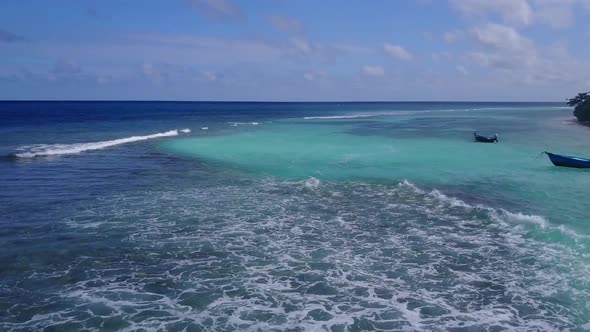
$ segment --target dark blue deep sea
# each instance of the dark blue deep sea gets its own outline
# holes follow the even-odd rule
[[[203,102],[0,102],[0,331],[351,331],[372,330],[415,331],[590,331],[590,171],[553,167],[542,150],[590,158],[590,129],[573,122],[571,109],[560,103],[225,103]],[[499,144],[473,143],[473,131],[486,135],[499,134]]]

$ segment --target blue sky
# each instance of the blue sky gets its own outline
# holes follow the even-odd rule
[[[560,101],[580,91],[590,90],[590,0],[321,0],[157,0],[132,1],[106,0],[2,0],[0,4],[0,99],[183,100],[253,100],[286,101],[417,100]]]

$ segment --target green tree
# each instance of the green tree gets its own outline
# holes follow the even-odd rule
[[[572,98],[568,99],[567,105],[574,107],[574,116],[580,121],[590,121],[590,92],[585,92],[583,93],[578,93],[578,95]]]

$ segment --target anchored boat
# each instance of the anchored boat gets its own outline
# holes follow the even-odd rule
[[[544,153],[548,156],[551,162],[556,166],[566,167],[581,168],[590,168],[590,159],[581,158],[577,157],[562,155],[552,153],[544,151]]]
[[[481,136],[476,133],[478,132],[474,132],[474,135],[475,141],[485,143],[497,143],[498,141],[498,136],[496,133],[494,136],[490,137]]]

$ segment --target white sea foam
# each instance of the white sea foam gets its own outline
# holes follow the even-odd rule
[[[542,229],[549,230],[554,230],[576,240],[589,237],[581,234],[580,234],[564,225],[552,226],[548,220],[542,216],[531,214],[525,214],[521,212],[513,212],[499,208],[494,208],[480,204],[474,205],[469,204],[457,198],[448,196],[435,189],[429,192],[424,191],[405,179],[397,186],[407,188],[418,194],[426,195],[450,207],[481,211],[488,215],[491,220],[502,223],[506,222],[516,224],[527,224],[534,225]]]
[[[421,194],[425,193],[424,192],[424,191],[420,189],[412,183],[407,180],[403,180],[402,182],[398,184],[398,187],[405,187],[409,188],[415,192]]]
[[[312,177],[310,177],[304,181],[304,186],[307,188],[314,189],[319,187],[321,182],[319,179]]]
[[[442,113],[451,112],[468,112],[475,109],[440,109],[436,110],[432,110],[410,111],[395,111],[373,112],[359,113],[336,115],[314,116],[307,116],[302,119],[309,120],[325,120],[346,119],[365,118],[387,116],[398,116],[418,114]]]
[[[457,198],[448,196],[435,189],[428,193],[414,185],[414,184],[404,179],[399,185],[401,187],[405,187],[409,188],[415,192],[421,194],[425,194],[432,198],[433,198],[452,207],[459,207],[467,209],[474,209],[487,211],[493,219],[499,218],[506,219],[510,221],[533,223],[545,228],[547,224],[546,219],[541,216],[535,215],[529,215],[518,212],[517,214],[503,209],[497,209],[479,204],[477,205],[471,205]]]
[[[474,207],[466,203],[461,200],[454,197],[450,197],[446,195],[435,189],[431,191],[429,195],[439,200],[449,204],[452,207],[460,207],[470,209]]]
[[[373,112],[359,113],[335,115],[309,116],[302,118],[306,120],[329,120],[346,119],[365,118],[385,116],[397,116],[417,114],[425,114],[433,112],[435,113],[456,112],[485,111],[483,110],[496,110],[500,111],[505,110],[511,110],[534,109],[538,108],[547,109],[574,109],[570,107],[554,106],[556,107],[529,106],[524,107],[486,107],[476,108],[454,109],[420,110],[422,111],[395,111]]]
[[[561,109],[569,109],[573,110],[574,108],[573,107],[565,106],[522,106],[518,107],[485,107],[475,108],[469,109],[473,111],[492,110],[504,111],[506,110],[510,111],[511,110],[529,110],[533,109],[534,110],[543,109],[547,110],[548,109],[554,110]]]
[[[575,247],[567,251],[562,245],[526,236],[523,225],[515,226],[509,222],[532,222],[530,216],[467,203],[438,191],[427,191],[405,180],[396,187],[363,183],[334,183],[326,180],[315,190],[308,190],[305,183],[317,183],[312,178],[302,181],[281,181],[266,179],[246,187],[233,185],[209,187],[174,188],[167,192],[109,196],[92,206],[91,212],[75,211],[78,215],[70,225],[76,231],[93,236],[96,230],[75,227],[99,216],[105,223],[100,228],[101,234],[128,234],[123,241],[131,252],[123,262],[118,251],[104,250],[94,264],[95,252],[89,250],[90,257],[77,257],[71,264],[72,274],[84,269],[83,279],[63,286],[53,300],[64,307],[46,309],[28,322],[0,326],[17,329],[40,330],[70,321],[92,328],[111,318],[123,320],[128,331],[178,329],[188,326],[206,330],[385,330],[445,330],[454,328],[558,331],[586,323],[582,310],[590,295],[585,288],[571,286],[588,283],[588,267],[577,260]],[[490,210],[496,211],[497,218],[507,220],[498,224],[486,213]]]
[[[255,126],[261,124],[258,122],[229,122],[230,126],[234,126],[235,127],[245,125],[250,125]]]
[[[425,111],[396,111],[386,112],[364,113],[349,114],[339,115],[313,116],[304,117],[305,120],[320,120],[341,119],[346,119],[363,118],[385,116],[408,115],[420,113],[426,113],[431,112],[427,110]]]
[[[15,154],[18,158],[30,158],[44,156],[52,156],[72,154],[77,154],[81,152],[102,149],[118,145],[164,137],[179,136],[179,132],[186,133],[190,133],[190,129],[183,129],[179,130],[173,130],[165,132],[142,136],[134,136],[125,138],[103,141],[82,143],[66,144],[45,144],[28,146],[24,146],[18,149],[26,151]]]
[[[518,212],[519,213],[513,213],[504,209],[500,209],[500,216],[503,218],[513,222],[518,222],[534,224],[542,228],[547,228],[549,225],[548,221],[544,217],[536,215],[529,215]],[[499,211],[497,210],[490,210],[493,211]]]
[[[357,114],[355,115],[343,115],[323,116],[314,116],[304,117],[305,120],[313,120],[332,119],[351,119],[356,118],[373,117],[377,115],[369,114]]]

